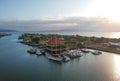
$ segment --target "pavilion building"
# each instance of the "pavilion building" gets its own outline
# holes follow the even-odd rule
[[[60,55],[62,51],[67,50],[61,46],[65,43],[64,42],[55,37],[56,38],[53,38],[47,42],[47,50],[46,48],[47,52],[48,52],[53,55]]]

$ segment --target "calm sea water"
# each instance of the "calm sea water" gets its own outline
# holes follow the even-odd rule
[[[111,81],[115,80],[116,81],[120,81],[120,55],[112,53],[104,52],[103,53],[103,54],[97,56],[90,53],[88,54],[83,55],[85,56],[69,61],[71,62],[63,63],[58,63],[48,60],[45,56],[41,56],[31,55],[26,52],[26,51],[31,47],[20,43],[18,43],[18,36],[25,32],[11,32],[12,34],[12,36],[7,36],[0,39],[0,81],[81,81],[79,80],[86,81],[108,81],[112,80]],[[111,36],[110,33],[99,33],[95,32],[93,33],[83,33],[80,35],[97,36],[104,36],[109,37]],[[46,33],[48,32],[43,32]]]

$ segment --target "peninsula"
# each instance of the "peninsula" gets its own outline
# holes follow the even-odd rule
[[[61,41],[65,43],[60,43],[60,47],[63,49],[61,50],[65,49],[69,49],[80,48],[80,49],[82,48],[95,49],[103,51],[115,53],[120,54],[120,39],[111,38],[97,37],[91,37],[76,35],[68,35],[52,34],[36,34],[24,33],[26,34],[22,34],[19,38],[20,39],[22,39],[21,42],[22,43],[32,46],[41,47],[45,47],[46,49],[46,46],[47,42],[53,38],[57,38]]]
[[[81,57],[82,55],[81,53],[82,49],[90,49],[103,51],[115,53],[120,54],[120,39],[107,38],[101,37],[91,37],[76,35],[68,35],[52,34],[32,34],[26,33],[19,36],[20,42],[28,45],[42,49],[47,52],[47,56],[49,59],[53,59],[59,61],[61,61],[64,57],[65,59],[65,60],[69,58],[65,56],[69,56],[71,58]],[[27,51],[31,53],[36,53],[36,50],[32,49],[31,49]],[[41,55],[41,53],[37,53],[37,55]]]

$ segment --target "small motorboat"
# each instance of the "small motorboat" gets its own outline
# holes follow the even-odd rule
[[[36,55],[40,56],[41,55],[43,54],[41,52],[38,48],[36,51]]]
[[[66,62],[70,61],[70,58],[67,56],[63,56],[63,61]]]
[[[32,49],[27,50],[27,52],[31,54],[35,54],[36,52],[36,50],[31,48]]]
[[[77,55],[79,57],[83,56],[82,52],[78,52]]]
[[[47,54],[46,52],[46,55],[48,59],[60,62],[63,60],[63,57],[59,56],[57,57],[50,55],[52,54]]]
[[[43,54],[45,54],[45,50],[41,49],[40,52]]]
[[[102,54],[102,52],[98,50],[94,50],[92,53],[92,54],[97,55]]]
[[[91,51],[87,50],[89,49],[83,48],[80,50],[85,53],[89,53]]]

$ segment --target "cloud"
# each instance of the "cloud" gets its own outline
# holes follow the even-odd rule
[[[95,32],[105,32],[103,31],[109,32],[120,31],[120,23],[118,23],[112,22],[105,18],[97,17],[92,18],[82,17],[65,17],[63,18],[49,18],[32,20],[28,19],[9,20],[8,21],[4,20],[0,20],[0,29],[11,29],[21,31],[69,31],[73,32],[71,31],[76,32],[76,31],[79,32],[88,32],[92,31]]]

